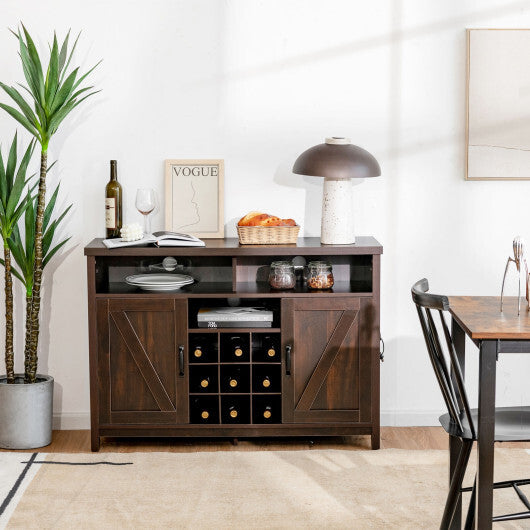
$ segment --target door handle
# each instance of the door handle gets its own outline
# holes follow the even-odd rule
[[[291,375],[291,371],[292,353],[292,346],[290,345],[286,345],[286,375]]]
[[[180,376],[184,376],[184,347],[185,346],[181,345],[179,347],[179,374]]]

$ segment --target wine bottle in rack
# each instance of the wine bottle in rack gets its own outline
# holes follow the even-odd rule
[[[272,360],[273,359],[277,357],[277,352],[274,344],[273,343],[269,343],[269,344],[267,347],[267,357]]]
[[[200,397],[192,397],[190,400],[190,423],[219,423],[219,404],[217,396],[202,396]]]
[[[221,393],[246,393],[250,391],[250,365],[228,364],[230,365],[221,365]]]
[[[241,337],[235,336],[231,338],[232,353],[235,358],[238,359],[242,357],[244,353]]]
[[[239,414],[239,412],[236,406],[233,405],[228,408],[229,417],[235,420],[238,418]]]
[[[117,160],[110,160],[110,180],[107,184],[105,190],[105,213],[106,235],[107,238],[116,238],[120,237],[120,231],[122,227],[122,188],[117,179]]]
[[[205,377],[200,381],[200,385],[203,389],[207,389],[209,387],[210,383],[210,379],[207,375],[207,377]]]
[[[259,424],[272,423],[281,423],[281,395],[254,395],[252,399],[253,417],[253,423]]]
[[[200,345],[195,345],[193,352],[193,356],[197,359],[200,359],[203,355],[202,346]]]
[[[263,378],[261,384],[263,388],[268,389],[271,385],[271,381],[269,376],[267,375],[264,377]]]

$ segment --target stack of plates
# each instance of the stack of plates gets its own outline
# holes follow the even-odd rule
[[[146,291],[172,291],[177,290],[184,286],[194,282],[193,278],[189,275],[173,274],[165,273],[167,274],[142,274],[127,276],[125,282],[130,285],[134,286]]]

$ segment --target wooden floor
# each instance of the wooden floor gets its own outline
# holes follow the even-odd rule
[[[100,452],[132,452],[151,451],[184,452],[246,450],[298,450],[310,448],[333,448],[338,449],[343,448],[365,450],[370,450],[370,438],[366,435],[357,437],[317,438],[278,438],[270,439],[266,438],[238,440],[236,445],[231,439],[201,439],[197,438],[155,439],[146,438],[140,439],[117,439],[105,438],[101,446]],[[381,427],[381,449],[391,448],[415,450],[434,449],[448,449],[448,437],[441,427]],[[65,453],[90,452],[90,430],[61,430],[53,432],[53,439],[50,445],[40,450],[43,452],[61,452]],[[511,444],[505,443],[502,447],[530,448],[530,443],[522,444]]]

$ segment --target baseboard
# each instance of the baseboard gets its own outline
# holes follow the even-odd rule
[[[381,426],[439,426],[439,421],[440,411],[381,411]],[[89,413],[79,412],[63,412],[54,414],[53,421],[53,428],[57,430],[67,430],[90,429],[90,417]]]
[[[381,411],[380,416],[380,421],[382,426],[397,426],[401,427],[412,426],[440,426],[439,417],[441,415],[441,411],[438,410],[434,411]]]
[[[90,414],[87,412],[62,412],[60,413],[54,413],[53,418],[53,429],[58,430],[79,430],[90,429]]]

